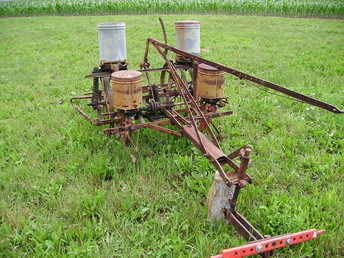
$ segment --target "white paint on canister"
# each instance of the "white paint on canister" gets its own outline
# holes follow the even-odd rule
[[[200,55],[200,23],[199,21],[189,20],[185,20],[183,21],[179,21],[175,22],[176,38],[176,47],[179,49],[192,54],[196,55]]]
[[[112,62],[121,61],[125,61],[127,57],[126,45],[125,26],[125,22],[117,22],[115,23],[109,22],[105,23],[102,23],[97,26],[98,31],[99,49],[100,61]]]

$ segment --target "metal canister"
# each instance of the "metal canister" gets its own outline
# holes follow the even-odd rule
[[[142,73],[138,71],[132,70],[121,70],[123,71],[118,71],[111,74],[112,96],[112,102],[113,108],[124,110],[133,110],[139,108],[142,103],[142,82],[141,77]]]
[[[127,57],[126,45],[125,26],[125,22],[117,22],[113,23],[111,22],[102,23],[97,25],[98,32],[99,48],[100,62],[116,62],[125,61]]]
[[[175,23],[176,37],[176,47],[179,49],[192,54],[196,55],[200,55],[200,23],[199,21],[189,20],[186,20],[182,21],[176,21]],[[177,55],[177,60],[182,58],[181,57]]]
[[[224,98],[224,72],[219,70],[216,68],[202,63],[198,67],[196,86],[195,95],[196,97],[200,97],[206,99],[215,99]]]

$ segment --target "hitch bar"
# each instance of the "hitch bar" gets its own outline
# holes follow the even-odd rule
[[[233,258],[244,257],[253,255],[266,253],[272,250],[288,246],[315,239],[317,237],[322,234],[326,231],[322,230],[312,229],[296,233],[285,234],[273,237],[266,238],[256,241],[250,242],[245,245],[233,248],[221,250],[223,251],[220,254],[215,256],[211,256],[211,258]]]

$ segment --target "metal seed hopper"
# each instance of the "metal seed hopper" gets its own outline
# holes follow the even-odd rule
[[[244,246],[223,250],[221,254],[213,257],[240,257],[259,254],[264,257],[270,257],[274,249],[314,239],[325,231],[312,229],[292,234],[288,234],[275,237],[264,236],[236,210],[236,204],[241,189],[250,184],[253,179],[246,173],[253,148],[249,145],[242,146],[230,153],[224,153],[219,143],[218,130],[212,121],[215,118],[232,114],[231,111],[220,111],[228,103],[224,91],[225,79],[224,74],[230,74],[244,80],[252,82],[260,86],[283,94],[293,99],[336,113],[344,113],[332,105],[237,70],[221,64],[201,57],[200,44],[200,23],[196,21],[179,21],[175,23],[177,47],[167,44],[167,37],[163,23],[160,19],[164,37],[164,42],[151,38],[147,38],[143,61],[139,69],[129,69],[126,56],[125,26],[124,22],[116,23],[105,23],[98,25],[99,39],[100,65],[94,68],[91,75],[86,76],[93,79],[92,92],[86,95],[72,98],[71,102],[75,109],[85,118],[97,126],[108,126],[103,133],[117,136],[126,144],[131,144],[131,134],[138,129],[147,128],[179,137],[187,137],[215,167],[224,183],[230,190],[222,211],[225,219],[235,227],[240,234],[247,238],[249,243]],[[150,46],[161,56],[163,63],[161,67],[151,68],[148,57]],[[94,110],[96,115],[92,116],[81,109],[81,102],[85,99]],[[152,76],[152,72],[159,75]]]

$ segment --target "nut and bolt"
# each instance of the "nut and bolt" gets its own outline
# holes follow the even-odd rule
[[[256,252],[259,253],[263,252],[263,248],[264,250],[263,245],[259,244],[258,244],[256,247]]]
[[[293,242],[292,238],[288,238],[285,242],[287,245],[291,245]]]

